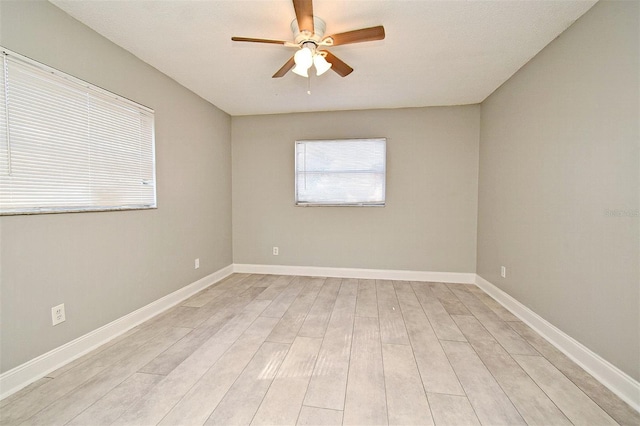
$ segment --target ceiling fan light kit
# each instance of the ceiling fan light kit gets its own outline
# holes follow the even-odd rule
[[[304,77],[308,77],[308,71],[312,65],[316,67],[316,75],[320,76],[331,68],[332,64],[328,63],[322,53],[317,50],[317,46],[312,42],[306,41],[300,49],[295,53],[294,57],[295,67],[291,70],[296,74]]]
[[[332,35],[325,37],[326,24],[323,20],[313,15],[313,9],[312,0],[292,0],[296,17],[291,23],[294,41],[293,42],[277,40],[241,37],[232,37],[232,41],[278,44],[299,49],[271,78],[281,78],[290,70],[303,77],[309,77],[308,70],[314,65],[316,69],[316,75],[320,76],[331,68],[342,77],[349,75],[354,69],[327,50],[319,50],[319,47],[326,47],[370,41],[381,40],[385,38],[385,29],[381,26],[360,29]]]
[[[310,48],[304,47],[295,53],[294,58],[295,66],[292,71],[298,75],[305,77],[308,77],[308,69],[312,66],[313,62],[313,53]]]
[[[313,60],[316,71],[316,75],[319,76],[323,74],[327,71],[332,67],[332,64],[328,63],[324,56],[322,54],[318,53],[314,56]]]

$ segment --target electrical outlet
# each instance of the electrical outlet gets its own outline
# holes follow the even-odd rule
[[[501,266],[501,273],[500,273],[502,278],[506,278],[506,268],[505,266]]]
[[[66,320],[65,312],[65,308],[64,304],[59,304],[61,305],[56,306],[51,309],[52,319],[52,325],[54,326],[63,322]]]
[[[279,254],[279,248],[274,246],[272,252],[274,256],[278,256]]]
[[[199,269],[200,265],[199,258],[196,258],[194,264],[194,269]]]

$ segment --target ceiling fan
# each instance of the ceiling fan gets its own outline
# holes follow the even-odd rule
[[[330,68],[342,77],[349,75],[354,69],[327,50],[320,48],[370,41],[381,40],[385,38],[384,26],[377,26],[324,36],[326,26],[323,20],[313,15],[313,9],[312,0],[292,0],[296,16],[290,26],[295,38],[293,42],[289,41],[240,37],[232,37],[232,41],[277,44],[298,49],[294,56],[289,59],[272,77],[277,78],[282,77],[293,68],[293,72],[304,77],[308,77],[308,71],[313,64],[316,69],[316,74],[321,75]]]

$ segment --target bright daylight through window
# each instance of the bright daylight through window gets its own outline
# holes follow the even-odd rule
[[[386,154],[386,138],[376,139],[318,140],[309,140],[295,141],[295,197],[296,205],[303,206],[385,206]]]
[[[0,82],[0,214],[21,214],[156,208],[154,136],[154,112],[150,109],[7,50],[3,49]]]

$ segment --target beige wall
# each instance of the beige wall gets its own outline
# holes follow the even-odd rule
[[[315,113],[232,118],[45,2],[0,2],[0,44],[155,109],[159,209],[143,211],[0,217],[0,263],[2,336],[0,371],[5,371],[134,310],[231,263],[233,229],[233,262],[244,263],[458,272],[474,272],[478,273],[638,380],[640,306],[639,247],[639,136],[638,2],[600,2],[483,103],[475,106]],[[386,137],[388,141],[387,207],[381,208],[296,208],[293,204],[293,144],[296,139]],[[50,307],[65,302],[68,321],[54,328],[50,324]],[[502,264],[509,269],[506,280],[498,275]],[[270,255],[273,245],[280,246],[280,257]],[[195,272],[192,259],[200,257],[201,268]]]
[[[550,322],[636,379],[640,379],[640,280],[639,173],[640,167],[639,100],[639,1],[617,2],[601,1],[522,69],[482,104],[480,159],[478,239],[478,273],[529,307]],[[499,277],[500,265],[508,267],[506,280]],[[621,216],[611,216],[606,212],[618,210]]]
[[[478,146],[480,106],[449,107],[335,112],[236,117],[232,118],[233,196],[233,223],[234,263],[267,264],[457,272],[475,272]],[[387,137],[387,207],[294,207],[294,143],[295,139],[358,138],[363,137]],[[281,254],[276,257],[271,254],[271,246],[278,246]]]
[[[8,48],[153,108],[156,113],[156,144],[158,210],[0,217],[1,321],[2,327],[1,370],[5,371],[99,327],[230,264],[232,260],[231,237],[231,208],[230,117],[162,74],[90,30],[47,2],[13,2],[2,0],[0,4],[0,43]],[[65,302],[67,322],[51,327],[50,307]],[[200,270],[194,270],[195,257],[200,257]]]

